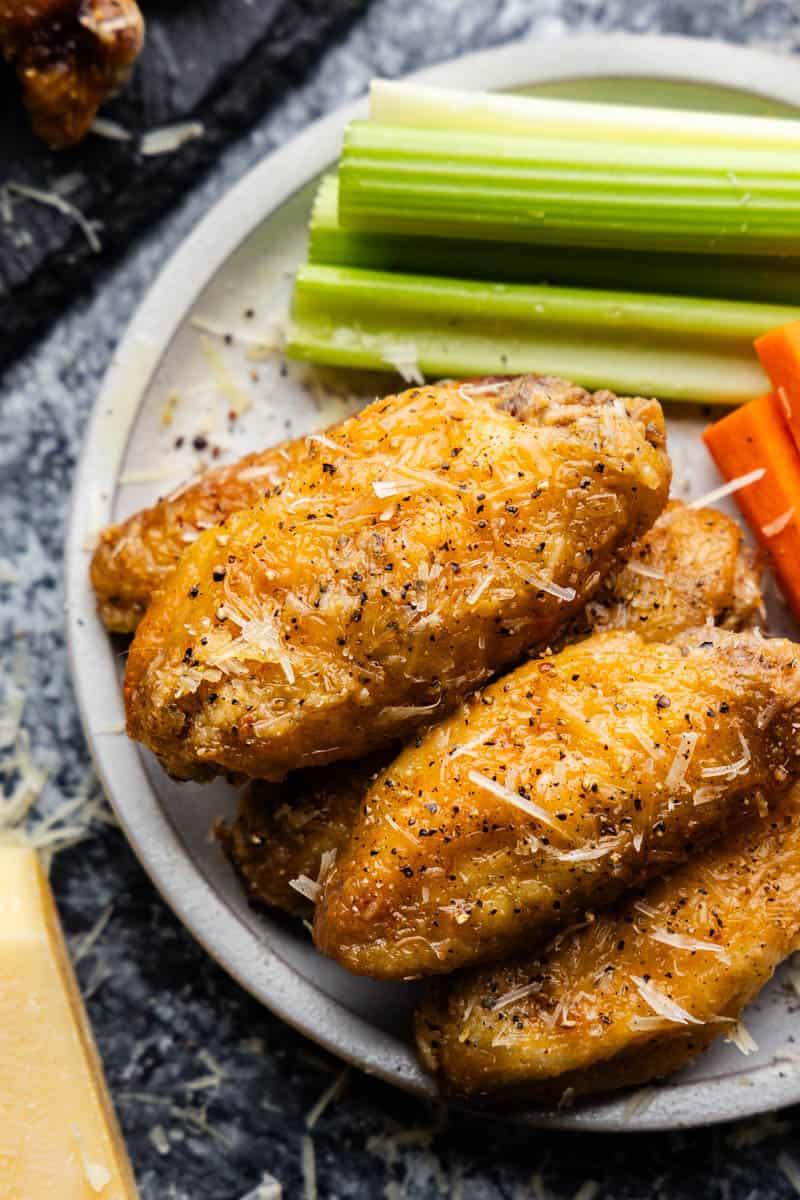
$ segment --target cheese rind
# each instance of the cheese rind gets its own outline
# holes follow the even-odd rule
[[[136,1200],[138,1193],[103,1076],[102,1068],[69,958],[50,889],[35,852],[12,846],[0,846],[0,1200]]]

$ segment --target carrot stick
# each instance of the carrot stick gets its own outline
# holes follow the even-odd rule
[[[800,453],[789,435],[779,400],[772,394],[767,394],[744,405],[704,431],[703,439],[719,470],[727,480],[734,480],[760,469],[765,470],[762,477],[735,492],[734,499],[756,538],[771,557],[773,569],[783,594],[795,618],[800,620]]]
[[[785,418],[796,444],[800,447],[800,320],[778,327],[757,339],[754,344],[759,358],[772,384],[774,391],[781,403]]]

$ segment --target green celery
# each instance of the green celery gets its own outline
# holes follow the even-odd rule
[[[398,234],[387,234],[343,228],[338,216],[338,176],[329,174],[321,181],[312,212],[309,241],[310,263],[429,275],[440,275],[508,282],[563,285],[739,299],[800,306],[800,258],[672,254],[561,247]]]
[[[407,81],[373,80],[370,91],[370,120],[379,124],[444,129],[451,131],[477,131],[587,140],[653,143],[657,145],[701,145],[783,149],[796,154],[800,149],[800,120],[713,112],[698,112],[634,105],[611,104],[498,93],[474,92],[438,87]]]
[[[288,348],[291,357],[333,366],[380,369],[400,363],[415,365],[429,377],[526,373],[560,374],[589,387],[609,387],[620,393],[654,395],[660,398],[723,404],[741,403],[764,391],[769,384],[752,350],[753,338],[798,316],[795,309],[742,302],[480,282],[321,266],[304,266],[297,273]]]
[[[800,178],[796,155],[781,151],[590,142],[389,126],[354,121],[347,130],[340,170],[339,216],[344,228],[410,235],[654,251],[787,256],[800,254]]]

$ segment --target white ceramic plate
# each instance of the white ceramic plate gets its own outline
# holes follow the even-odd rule
[[[337,158],[344,123],[365,111],[361,102],[330,115],[255,168],[210,212],[167,264],[144,301],[114,356],[91,422],[75,485],[67,552],[69,645],[76,690],[95,765],[131,844],[163,896],[206,949],[247,989],[282,1017],[335,1054],[409,1091],[433,1097],[436,1088],[416,1063],[409,1031],[415,988],[355,979],[315,953],[301,926],[251,912],[226,861],[207,835],[215,817],[234,813],[235,794],[227,785],[177,785],[168,780],[152,758],[122,735],[119,645],[112,644],[98,621],[87,578],[88,550],[101,526],[151,502],[191,473],[198,456],[190,442],[202,429],[230,455],[319,427],[338,416],[352,401],[318,403],[296,377],[282,378],[279,358],[253,361],[246,343],[230,345],[198,324],[262,338],[285,305],[289,275],[301,257],[315,179]],[[463,88],[525,88],[547,84],[552,94],[631,98],[632,87],[648,100],[764,111],[800,103],[800,74],[794,61],[757,52],[685,39],[588,36],[541,44],[523,43],[461,59],[422,73],[426,81]],[[521,1114],[521,1119],[562,1127],[637,1130],[692,1125],[740,1117],[800,1100],[800,1063],[788,1041],[793,1025],[784,985],[777,978],[746,1018],[760,1050],[746,1059],[734,1047],[720,1043],[696,1064],[654,1091],[645,1105],[622,1095],[564,1112]],[[703,418],[683,407],[668,414],[678,494],[702,494],[717,481],[697,436]],[[230,434],[226,418],[232,390],[248,393],[253,405]],[[180,396],[171,428],[161,424],[166,399],[173,392]],[[178,435],[187,437],[182,451],[173,447]]]

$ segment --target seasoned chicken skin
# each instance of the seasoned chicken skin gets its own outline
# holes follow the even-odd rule
[[[571,641],[582,632],[630,628],[649,641],[667,641],[679,633],[711,622],[738,629],[753,623],[761,609],[762,601],[756,555],[742,544],[741,528],[722,512],[708,508],[696,510],[674,499],[651,528],[608,574],[595,598],[587,606],[582,627],[580,621],[570,631]]]
[[[154,594],[164,583],[189,545],[204,531],[234,513],[263,501],[281,483],[307,453],[307,438],[286,442],[246,456],[239,461],[206,471],[196,479],[120,524],[108,527],[101,534],[91,562],[91,581],[98,598],[100,616],[107,628],[114,633],[133,633]]]
[[[648,643],[632,632],[596,634],[551,658],[530,662],[477,694],[395,760],[369,789],[348,846],[330,873],[315,912],[314,935],[318,948],[354,972],[381,978],[413,977],[447,972],[470,963],[496,961],[527,946],[683,859],[752,802],[755,792],[787,784],[800,766],[800,675],[796,647],[786,641],[707,628],[663,645]]]
[[[354,762],[342,762],[294,773],[282,784],[271,784],[255,781],[241,792],[237,820],[229,827],[220,824],[215,832],[239,876],[248,897],[254,904],[275,907],[295,916],[308,917],[312,912],[310,896],[297,890],[291,882],[298,879],[318,880],[325,863],[343,849],[351,833],[357,812],[371,783],[387,763],[387,756],[383,754]]]
[[[613,555],[651,526],[664,505],[670,477],[661,410],[656,401],[621,401],[609,393],[590,393],[558,380],[525,377],[480,388],[449,383],[415,389],[377,401],[315,443],[278,494],[205,532],[188,550],[147,611],[131,647],[124,687],[129,732],[154,750],[176,777],[206,779],[220,772],[279,780],[293,769],[376,752],[445,712],[502,666],[549,637],[595,590]]]
[[[17,70],[35,133],[53,148],[63,148],[79,142],[88,132],[100,104],[122,84],[143,45],[144,23],[136,0],[0,0],[0,52]]]
[[[759,575],[734,521],[713,509],[693,510],[673,500],[650,531],[629,549],[630,571],[621,563],[567,634],[568,641],[588,634],[594,618],[602,629],[611,624],[633,624],[649,641],[672,636],[695,624],[740,622],[744,626],[761,610]],[[300,875],[317,880],[324,854],[343,853],[368,788],[377,772],[387,766],[394,756],[391,752],[363,763],[344,763],[291,775],[283,785],[256,782],[243,793],[240,814],[230,829],[220,829],[221,840],[251,899],[299,915],[310,915],[311,904],[289,884]],[[652,579],[670,578],[669,588],[659,603],[652,592]],[[651,574],[643,574],[633,568],[643,561]]]
[[[541,953],[501,967],[468,972],[432,987],[417,1016],[417,1042],[423,1064],[439,1075],[445,1089],[463,1095],[553,1102],[569,1091],[576,1096],[642,1083],[679,1069],[721,1035],[732,1035],[734,1022],[786,956],[800,945],[800,789],[795,788],[779,801],[768,816],[753,810],[742,826],[624,905],[557,939]]]

